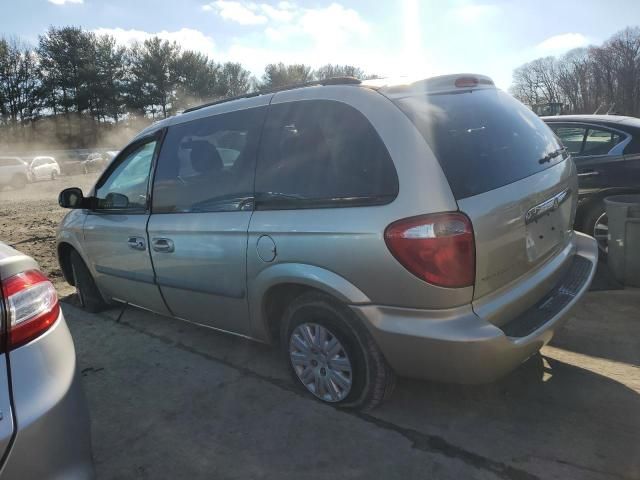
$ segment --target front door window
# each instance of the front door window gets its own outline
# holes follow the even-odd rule
[[[134,148],[112,171],[96,188],[97,210],[104,209],[112,210],[116,209],[133,210],[146,209],[149,178],[152,160],[156,145],[156,141],[154,140]]]

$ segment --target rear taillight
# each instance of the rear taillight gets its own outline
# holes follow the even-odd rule
[[[442,213],[408,218],[397,221],[388,226],[384,233],[387,246],[396,259],[414,275],[434,285],[453,288],[470,286],[474,284],[475,274],[475,247],[472,226],[469,218],[460,213]]]
[[[36,270],[31,270],[13,276],[2,281],[2,287],[4,294],[6,308],[8,313],[7,334],[7,349],[14,349],[27,343],[47,331],[54,323],[59,315],[60,308],[57,295],[53,284],[40,272]]]

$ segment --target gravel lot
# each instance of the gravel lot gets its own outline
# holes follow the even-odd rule
[[[75,339],[79,366],[92,413],[94,453],[100,479],[221,478],[339,478],[618,479],[640,479],[640,290],[590,292],[552,344],[503,380],[490,385],[468,387],[402,380],[390,402],[370,414],[349,413],[320,404],[301,394],[288,377],[278,350],[132,308],[114,309],[99,315],[86,314],[74,306],[74,296],[67,296],[63,309]],[[54,252],[55,228],[65,212],[56,205],[57,192],[68,185],[88,189],[96,177],[81,176],[30,185],[23,191],[0,191],[0,238],[36,258],[64,297],[74,292],[61,278]]]

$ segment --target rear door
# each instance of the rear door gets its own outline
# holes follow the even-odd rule
[[[625,141],[629,136],[625,133],[602,127],[586,124],[552,124],[551,127],[571,153],[574,159],[578,173],[580,189],[587,190],[628,186],[633,181],[633,177],[629,178],[627,169],[626,158],[623,152]]]
[[[476,275],[474,299],[480,298],[503,287],[530,272],[561,251],[570,242],[577,195],[577,187],[574,166],[549,128],[530,110],[507,94],[494,88],[474,89],[460,89],[446,93],[416,95],[395,100],[420,130],[437,157],[448,180],[459,207],[472,221],[476,244]]]
[[[161,152],[154,181],[152,214],[148,226],[151,254],[158,284],[169,308],[175,316],[236,333],[248,334],[248,311],[246,280],[247,231],[253,208],[253,189],[256,153],[269,97],[256,99],[258,106],[214,115],[169,127]]]
[[[86,259],[96,273],[95,279],[103,293],[112,298],[146,308],[161,313],[168,313],[158,288],[154,282],[154,273],[152,267],[146,230],[149,214],[149,178],[154,158],[157,153],[159,141],[158,137],[154,136],[140,141],[128,147],[97,183],[94,192],[96,207],[88,211],[84,226],[84,244]]]

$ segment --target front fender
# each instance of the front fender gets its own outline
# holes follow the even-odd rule
[[[96,275],[91,269],[90,262],[87,263],[83,246],[83,228],[86,215],[83,210],[72,210],[64,217],[59,226],[56,233],[57,257],[58,261],[66,281],[72,285],[70,267],[65,264],[61,255],[66,245],[71,247],[76,250],[83,259],[91,271],[92,275]]]
[[[265,268],[254,278],[250,280],[248,286],[252,336],[261,340],[268,340],[269,336],[268,328],[263,306],[266,294],[273,287],[284,284],[293,284],[307,286],[324,292],[334,297],[345,304],[356,305],[370,304],[371,300],[359,289],[343,277],[333,272],[317,266],[298,263],[279,263]]]

